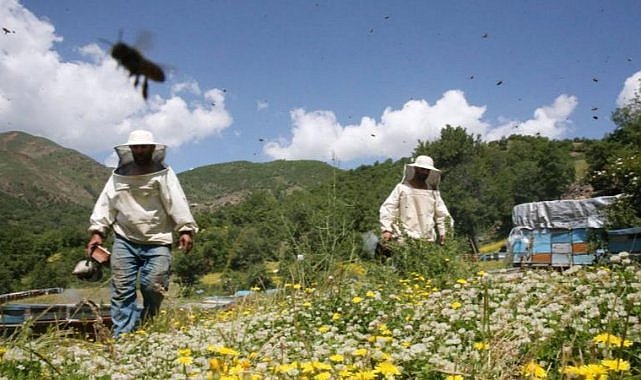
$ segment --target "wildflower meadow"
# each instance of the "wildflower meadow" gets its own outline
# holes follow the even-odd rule
[[[314,283],[284,282],[273,293],[256,290],[233,306],[223,309],[208,309],[181,299],[168,299],[159,317],[142,329],[115,340],[106,335],[95,339],[79,339],[67,335],[65,331],[53,331],[40,336],[31,336],[25,331],[0,341],[0,379],[420,379],[628,379],[641,377],[641,267],[624,255],[605,266],[573,267],[564,271],[544,269],[516,270],[512,269],[478,270],[464,277],[441,278],[438,282],[417,272],[400,273],[392,266],[349,264],[341,272]]]

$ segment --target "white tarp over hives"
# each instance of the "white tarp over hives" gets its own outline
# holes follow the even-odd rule
[[[620,195],[615,196],[606,196],[577,200],[560,200],[533,202],[516,205],[513,209],[512,218],[514,226],[535,229],[551,228],[564,229],[591,228],[605,228],[606,219],[605,214],[605,208],[613,203]]]

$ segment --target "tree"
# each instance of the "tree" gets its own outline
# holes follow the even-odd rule
[[[609,209],[608,216],[609,223],[612,228],[621,228],[641,225],[641,97],[637,91],[635,98],[628,104],[616,110],[613,115],[613,120],[617,126],[613,132],[605,136],[603,140],[593,145],[586,154],[590,165],[590,170],[588,178],[598,194],[609,195],[622,194],[626,195],[620,199]]]

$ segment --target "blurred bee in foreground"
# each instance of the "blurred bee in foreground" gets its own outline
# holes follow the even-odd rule
[[[142,96],[146,101],[148,94],[148,79],[159,82],[164,82],[165,78],[165,74],[160,66],[145,58],[139,51],[124,43],[118,42],[113,45],[111,51],[111,55],[117,62],[128,70],[131,76],[135,76],[134,87],[137,88],[141,76],[143,77],[142,88]]]

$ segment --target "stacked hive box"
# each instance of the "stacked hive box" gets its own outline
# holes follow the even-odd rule
[[[523,235],[527,238],[517,240],[513,246],[513,263],[517,265],[540,266],[551,266],[562,267],[574,265],[589,265],[593,263],[595,258],[594,253],[588,253],[587,233],[587,229],[574,229],[570,230],[552,229],[543,229],[539,230],[532,230]]]
[[[589,265],[595,262],[595,252],[591,252],[588,243],[588,231],[604,228],[606,223],[605,209],[616,201],[619,196],[604,196],[594,198],[575,200],[560,200],[533,202],[516,205],[513,209],[512,218],[514,226],[508,238],[508,249],[512,255],[512,261],[514,266],[542,266],[565,267],[575,265]]]
[[[608,231],[608,252],[612,254],[616,254],[624,251],[629,253],[632,255],[637,257],[641,255],[641,227],[635,227],[626,229],[612,230]]]

